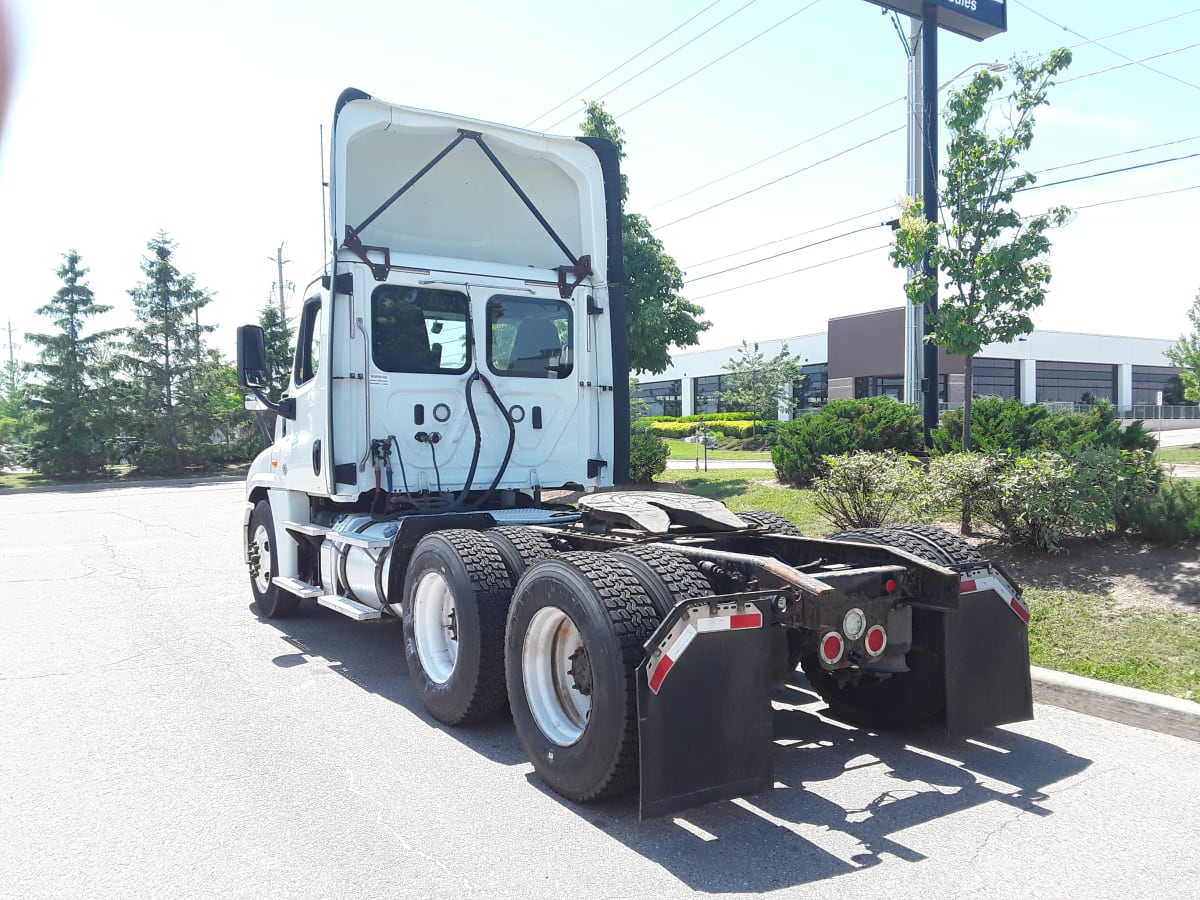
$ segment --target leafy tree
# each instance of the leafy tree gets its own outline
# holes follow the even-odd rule
[[[1034,330],[1029,313],[1043,304],[1051,272],[1045,258],[1050,248],[1047,229],[1067,222],[1070,211],[1062,206],[1032,217],[1022,217],[1012,206],[1015,193],[1033,185],[1037,178],[1027,171],[1011,177],[1010,173],[1018,167],[1018,155],[1032,146],[1036,110],[1045,104],[1055,76],[1067,68],[1073,56],[1064,47],[1030,68],[1017,61],[1011,65],[1015,86],[1008,98],[1009,114],[1001,125],[994,127],[989,112],[1005,81],[988,71],[980,71],[963,90],[950,93],[946,117],[950,133],[941,222],[927,223],[921,198],[905,199],[891,259],[897,267],[915,267],[918,272],[905,287],[910,301],[922,305],[938,295],[939,279],[948,292],[928,321],[930,341],[966,358],[963,448],[969,450],[974,356],[989,342],[1009,342]],[[921,266],[927,255],[932,274],[924,274]]]
[[[63,255],[64,262],[56,273],[63,283],[50,302],[38,309],[38,314],[50,318],[57,330],[51,333],[26,334],[27,339],[39,347],[38,361],[30,367],[37,377],[29,389],[29,400],[33,413],[34,429],[31,442],[32,463],[40,472],[53,475],[83,476],[102,467],[107,436],[105,408],[96,386],[102,350],[115,331],[99,331],[84,335],[88,319],[109,311],[112,307],[97,303],[85,279],[89,269],[80,266],[81,256],[72,249]]]
[[[725,388],[721,393],[724,404],[731,410],[749,412],[754,416],[752,430],[759,419],[776,419],[781,402],[790,410],[794,406],[792,385],[802,377],[799,371],[799,358],[790,354],[786,342],[777,355],[769,359],[759,350],[757,342],[752,348],[743,340],[737,355],[722,367],[731,374],[725,377]]]
[[[705,310],[680,295],[683,285],[683,275],[675,261],[665,250],[661,241],[652,234],[649,221],[643,216],[624,212],[628,191],[626,176],[621,174],[621,191],[623,258],[627,284],[629,362],[632,371],[660,374],[670,365],[669,346],[684,347],[697,344],[699,333],[709,328],[712,323],[699,319]],[[605,138],[615,145],[620,158],[625,158],[623,132],[600,103],[589,101],[581,128],[586,136]]]
[[[1200,293],[1199,291],[1187,314],[1192,326],[1191,334],[1182,335],[1177,343],[1166,351],[1166,355],[1179,370],[1179,377],[1183,384],[1185,399],[1192,401],[1200,401]]]
[[[206,368],[211,365],[202,337],[214,327],[200,325],[197,313],[212,300],[209,294],[196,286],[194,275],[181,275],[172,258],[177,245],[162,231],[151,242],[140,267],[147,280],[130,291],[139,325],[128,330],[129,342],[124,361],[134,392],[130,429],[139,441],[137,467],[152,471],[178,471],[190,463],[201,462],[202,448],[210,444],[215,422],[211,399],[204,391]]]

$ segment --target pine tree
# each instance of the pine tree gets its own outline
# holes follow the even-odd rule
[[[81,257],[75,250],[64,253],[64,263],[56,273],[63,283],[50,302],[37,310],[38,314],[50,317],[58,331],[45,334],[27,334],[26,338],[39,347],[38,361],[31,366],[36,381],[28,389],[34,422],[31,452],[33,465],[44,474],[83,476],[103,467],[108,421],[96,385],[101,355],[115,331],[98,331],[85,336],[84,329],[87,319],[109,311],[112,307],[97,303],[85,279],[89,269],[80,266]]]
[[[138,441],[136,464],[145,471],[180,471],[187,465],[204,462],[216,419],[210,398],[203,389],[206,367],[211,365],[202,337],[214,327],[199,324],[199,311],[212,300],[208,292],[196,286],[194,275],[182,275],[172,260],[177,245],[162,230],[150,243],[140,268],[147,279],[129,292],[134,304],[138,326],[129,329],[128,351],[123,361],[131,378],[135,400],[131,418],[131,430]]]
[[[267,368],[267,381],[272,396],[277,397],[289,387],[293,351],[292,344],[293,332],[278,306],[273,302],[268,302],[260,314],[260,324],[263,329]]]

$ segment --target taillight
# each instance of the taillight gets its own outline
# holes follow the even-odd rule
[[[881,655],[886,647],[887,641],[886,633],[883,627],[879,625],[875,625],[868,629],[864,643],[867,651],[870,656],[875,657]]]
[[[851,641],[857,640],[861,638],[866,628],[866,617],[862,610],[857,608],[853,608],[846,613],[843,619],[843,631],[847,639]]]
[[[845,648],[845,644],[841,635],[836,632],[828,632],[820,640],[820,655],[823,662],[829,665],[837,664],[842,658]]]

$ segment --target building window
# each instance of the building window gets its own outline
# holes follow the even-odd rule
[[[728,411],[722,400],[722,392],[726,387],[726,375],[710,376],[694,378],[694,414],[702,414],[724,412]]]
[[[1158,392],[1164,392],[1164,403],[1170,403],[1174,398],[1173,394],[1177,393],[1173,380],[1178,378],[1178,372],[1174,367],[1140,366],[1134,365],[1132,369],[1132,403],[1136,405],[1154,404],[1158,403]]]
[[[1102,364],[1052,361],[1039,361],[1037,365],[1036,386],[1036,402],[1057,402],[1090,403],[1100,400],[1114,402],[1117,395],[1116,366]]]
[[[859,376],[854,378],[855,392],[855,398],[859,399],[880,396],[889,396],[897,400],[902,400],[904,389],[904,380],[902,375],[895,376]]]
[[[972,365],[973,371],[973,398],[998,398],[1007,400],[1020,398],[1020,365],[1018,360],[981,358],[975,358]]]
[[[681,381],[677,379],[657,382],[639,382],[635,391],[632,392],[632,398],[642,400],[646,405],[645,416],[671,416],[678,417],[682,415],[681,390]]]
[[[804,376],[802,380],[794,383],[792,395],[796,409],[807,409],[819,407],[828,401],[828,363],[800,366],[800,373]]]

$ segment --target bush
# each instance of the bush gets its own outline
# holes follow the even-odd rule
[[[1167,543],[1177,543],[1200,538],[1200,483],[1180,480],[1172,480],[1160,485],[1157,494],[1134,502],[1128,510],[1130,528],[1152,541]]]
[[[1051,412],[1042,406],[1023,404],[1019,401],[988,398],[972,402],[971,450],[991,453],[1049,450],[1068,453],[1094,447],[1105,447],[1124,450],[1154,450],[1158,443],[1139,421],[1123,428],[1111,404],[1102,401],[1085,413]],[[938,453],[958,452],[962,448],[963,414],[960,408],[943,413],[940,424],[931,434],[934,450]]]
[[[648,432],[659,437],[663,437],[679,439],[692,435],[696,429],[696,424],[678,421],[656,421],[649,423]]]
[[[630,435],[630,478],[633,483],[648,483],[665,470],[669,451],[667,444],[653,433],[643,432]]]
[[[1006,457],[996,454],[964,453],[959,452],[936,457],[930,460],[926,480],[926,490],[914,510],[924,518],[958,516],[966,506],[974,513],[984,501],[991,497],[997,475],[1008,462]]]
[[[912,518],[912,500],[922,494],[925,480],[922,467],[910,456],[889,451],[881,453],[858,453],[826,458],[828,473],[815,479],[812,503],[837,529],[878,527]]]
[[[722,433],[726,437],[742,439],[752,437],[760,437],[768,441],[778,430],[780,423],[775,420],[758,420],[757,422],[745,421],[724,421],[717,425],[708,427],[708,434]]]
[[[806,484],[825,471],[824,457],[841,455],[855,451],[873,451],[896,450],[904,452],[916,452],[922,447],[922,423],[917,409],[887,397],[830,401],[819,411],[779,425],[772,456],[778,478],[796,485]]]

